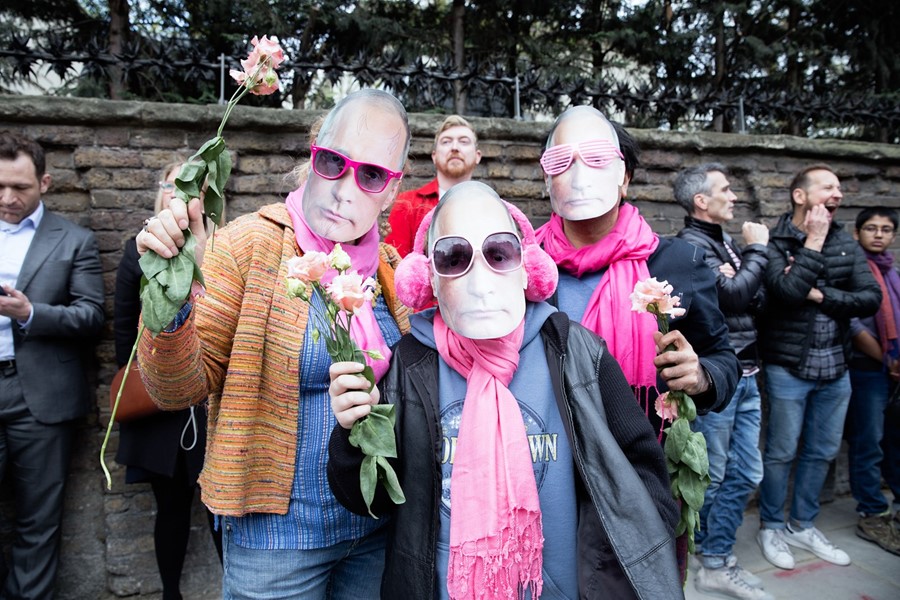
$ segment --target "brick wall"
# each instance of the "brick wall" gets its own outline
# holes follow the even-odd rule
[[[123,242],[137,232],[143,219],[151,215],[159,169],[177,154],[188,155],[215,132],[223,107],[42,97],[0,97],[0,130],[16,130],[35,137],[46,149],[53,183],[45,199],[49,208],[97,232],[105,276],[108,318],[112,317],[114,280]],[[680,230],[685,212],[672,201],[671,184],[679,168],[703,162],[720,161],[732,170],[731,183],[739,198],[733,234],[738,233],[742,220],[759,219],[770,225],[789,207],[787,186],[797,170],[812,162],[827,162],[836,169],[846,195],[838,219],[849,224],[861,208],[881,204],[900,206],[900,149],[896,146],[776,136],[748,136],[707,133],[681,133],[635,130],[635,136],[642,147],[641,164],[628,193],[657,232],[668,236]],[[108,384],[115,371],[111,322],[96,349],[97,410],[81,425],[67,492],[59,598],[159,597],[160,587],[153,557],[152,525],[155,504],[148,486],[124,484],[124,469],[113,467],[113,490],[106,491],[97,459],[108,415]],[[308,129],[319,113],[238,107],[231,118],[225,136],[235,161],[229,186],[227,216],[231,219],[283,198],[294,187],[287,173],[308,155]],[[549,204],[537,160],[549,124],[474,117],[483,157],[475,178],[488,181],[505,198],[517,203],[538,225],[549,217]],[[200,509],[196,509],[183,588],[186,598],[217,598],[221,574]],[[413,137],[410,172],[403,186],[416,187],[434,177],[430,156],[432,135],[443,116],[416,114],[410,116]],[[0,489],[0,536],[8,542],[11,530],[9,496]],[[117,440],[114,436],[106,453],[111,463]]]

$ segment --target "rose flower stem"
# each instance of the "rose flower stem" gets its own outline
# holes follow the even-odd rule
[[[121,397],[128,377],[130,373],[130,367],[134,359],[139,342],[145,329],[143,321],[138,331],[137,338],[132,348],[131,353],[125,367],[125,372],[119,387],[115,402],[112,408],[103,442],[100,451],[100,463],[106,479],[107,490],[111,490],[112,482],[111,475],[105,461],[105,453],[110,436],[115,422],[115,418]]]

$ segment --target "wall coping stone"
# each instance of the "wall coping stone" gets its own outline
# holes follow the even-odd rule
[[[57,123],[75,125],[131,125],[145,127],[177,127],[182,129],[214,131],[221,119],[225,106],[110,100],[87,98],[0,95],[0,119],[28,123]],[[643,148],[664,148],[674,150],[708,151],[713,150],[739,151],[744,150],[784,156],[788,154],[820,159],[824,161],[838,157],[873,163],[900,162],[900,146],[896,145],[833,139],[814,139],[785,135],[749,135],[709,132],[679,132],[639,129],[629,129]],[[245,129],[307,132],[315,119],[325,112],[237,106],[228,122],[231,127]],[[470,117],[480,138],[543,143],[551,123],[500,118]],[[408,116],[413,137],[431,137],[446,115],[413,113]]]

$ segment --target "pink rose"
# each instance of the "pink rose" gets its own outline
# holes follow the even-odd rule
[[[638,312],[646,312],[649,305],[656,303],[670,294],[673,288],[669,285],[667,281],[660,282],[654,277],[645,280],[637,282],[633,292],[630,297],[632,304],[632,310]]]
[[[305,283],[318,282],[324,274],[330,267],[329,256],[322,252],[314,251],[310,251],[301,256],[295,257],[289,260],[287,264],[288,270],[288,277],[300,280]]]
[[[280,45],[276,36],[269,37],[264,35],[261,40],[256,35],[250,42],[254,47],[254,52],[258,52],[260,55],[269,57],[272,68],[278,68],[285,59],[284,51]]]
[[[662,314],[666,314],[672,317],[678,317],[683,316],[686,312],[684,308],[680,308],[680,296],[666,296],[657,302],[657,310]]]
[[[339,308],[347,312],[356,313],[367,301],[371,301],[373,296],[374,282],[370,277],[364,281],[360,274],[356,272],[345,272],[335,277],[327,289],[328,293]]]
[[[256,36],[250,41],[254,47],[247,59],[240,61],[244,71],[230,70],[230,74],[239,85],[248,87],[250,92],[256,95],[269,95],[278,90],[279,82],[275,69],[286,59],[283,50],[280,46],[276,37],[269,38],[265,35],[261,40]]]
[[[629,297],[632,303],[632,310],[636,312],[648,312],[648,308],[652,305],[656,307],[656,312],[676,317],[683,316],[686,311],[682,308],[678,308],[680,304],[680,297],[670,295],[674,288],[665,281],[660,282],[653,277],[639,282],[635,286],[634,291]]]
[[[678,418],[678,409],[677,402],[669,400],[669,392],[665,392],[657,397],[655,404],[655,410],[657,415],[664,421],[672,422]]]

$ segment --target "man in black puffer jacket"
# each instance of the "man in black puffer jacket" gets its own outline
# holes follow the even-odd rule
[[[720,307],[726,318],[730,340],[741,363],[743,374],[731,401],[720,411],[698,416],[692,427],[706,438],[711,479],[700,514],[700,529],[695,539],[700,549],[701,566],[695,578],[697,590],[748,600],[771,600],[772,596],[761,588],[758,578],[739,566],[733,554],[737,529],[741,524],[746,503],[762,479],[762,460],[759,449],[761,414],[761,401],[756,379],[759,368],[756,328],[753,315],[759,314],[765,301],[764,277],[767,263],[768,230],[763,224],[745,222],[741,230],[747,246],[742,251],[722,226],[734,218],[733,207],[737,197],[731,189],[726,168],[718,163],[707,163],[681,171],[674,185],[675,198],[686,211],[685,226],[677,236],[705,250],[705,261],[715,275]]]
[[[795,561],[788,545],[803,548],[834,564],[849,565],[850,556],[829,542],[813,524],[819,512],[819,497],[830,463],[838,453],[851,390],[847,368],[850,351],[850,318],[875,314],[881,302],[881,292],[868,267],[862,249],[832,218],[842,199],[839,179],[829,166],[813,165],[800,172],[790,185],[792,212],[783,215],[771,233],[766,281],[769,305],[760,322],[760,346],[763,359],[769,408],[760,501],[761,528],[757,538],[765,558],[779,568],[792,569]],[[804,441],[798,460],[788,523],[783,520],[790,473],[801,435]]]

